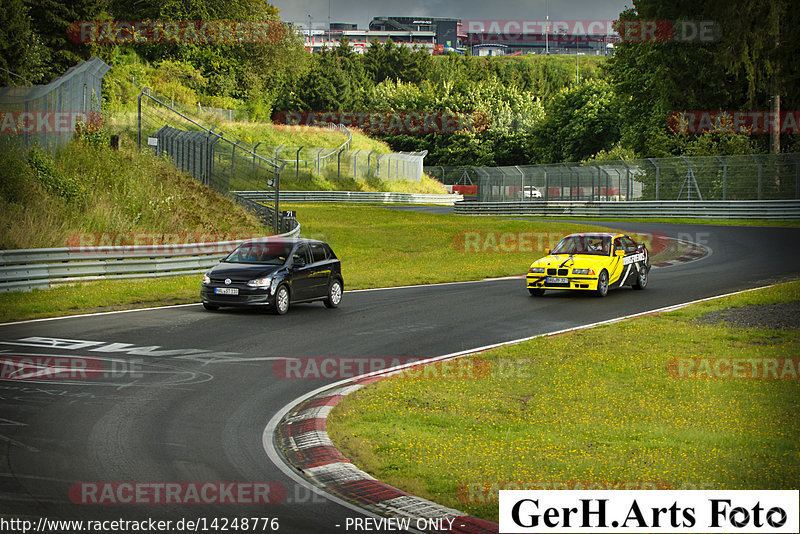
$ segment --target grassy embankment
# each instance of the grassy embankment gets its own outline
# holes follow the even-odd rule
[[[490,218],[465,218],[454,215],[442,215],[394,210],[371,206],[285,205],[285,209],[297,209],[304,236],[328,240],[342,261],[346,289],[473,280],[491,277],[523,274],[532,260],[563,234],[589,228],[581,225],[555,222],[534,223]],[[83,312],[178,303],[198,302],[199,298],[199,276],[181,276],[168,279],[148,281],[106,281],[21,293],[0,294],[0,321],[6,321]],[[464,231],[477,233],[478,252],[473,244],[465,248]],[[503,235],[509,235],[505,243],[516,243],[521,232],[526,241],[521,247],[517,245],[502,247]]]
[[[352,462],[382,481],[437,502],[491,520],[498,520],[497,495],[498,489],[794,489],[800,476],[800,385],[798,381],[800,337],[797,329],[740,328],[697,320],[705,313],[749,305],[800,301],[800,281],[791,283],[699,304],[681,310],[549,338],[540,338],[476,355],[472,361],[475,379],[420,378],[420,371],[378,381],[346,397],[332,412],[327,429],[334,442]],[[778,379],[730,379],[737,357],[746,375],[752,358],[775,360]],[[717,376],[713,357],[728,358]],[[709,358],[707,368],[686,358]],[[431,376],[443,376],[440,365]]]
[[[195,121],[249,147],[259,145],[256,152],[265,157],[274,157],[276,149],[280,148],[278,158],[288,162],[281,176],[281,187],[285,190],[319,190],[382,191],[432,193],[446,193],[444,186],[425,175],[420,182],[396,181],[383,181],[375,177],[364,178],[367,154],[373,151],[371,170],[375,171],[375,154],[391,154],[391,148],[384,142],[369,137],[356,129],[352,129],[351,151],[343,153],[340,170],[335,155],[324,161],[320,173],[312,172],[320,148],[324,148],[323,155],[341,147],[348,137],[343,133],[318,127],[274,125],[266,120],[259,121],[223,120],[220,116],[206,113],[199,114],[198,101],[204,106],[249,111],[248,103],[232,98],[205,94],[209,81],[187,65],[166,61],[156,65],[149,64],[133,54],[121,54],[112,61],[113,67],[105,76],[103,82],[104,97],[103,112],[107,132],[122,134],[128,144],[135,143],[137,131],[137,97],[144,87]],[[169,113],[159,116],[152,124],[160,124],[162,118],[170,121],[171,127],[195,129],[191,124]],[[359,179],[354,179],[351,158],[359,149]],[[306,147],[300,153],[300,173],[296,173],[295,160],[299,147]],[[145,124],[150,119],[148,108],[149,102],[145,99]]]

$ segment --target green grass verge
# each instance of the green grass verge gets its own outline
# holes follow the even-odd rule
[[[705,312],[746,305],[800,300],[800,282],[795,282],[699,304],[677,311],[549,338],[542,338],[476,355],[477,361],[491,364],[491,374],[477,379],[428,379],[405,376],[383,379],[346,397],[333,411],[327,425],[331,438],[350,460],[380,480],[420,496],[490,520],[498,520],[497,489],[539,489],[623,486],[628,488],[795,489],[800,475],[800,382],[796,380],[770,380],[676,379],[666,371],[669,360],[690,357],[766,358],[799,356],[800,338],[797,330],[736,329],[723,324],[707,325],[696,321]]]
[[[450,214],[430,214],[389,209],[375,206],[341,206],[310,204],[286,204],[283,209],[297,209],[303,236],[321,239],[330,243],[341,260],[346,289],[351,289],[472,280],[525,273],[530,263],[564,234],[589,229],[589,226],[555,222],[532,222],[485,218],[466,218]],[[101,310],[107,307],[141,307],[183,302],[199,301],[199,275],[150,282],[106,281],[21,293],[0,293],[0,322]],[[479,251],[465,252],[464,231],[478,235]],[[512,250],[511,243],[517,243],[515,251],[503,252],[503,238],[506,234],[505,249]],[[521,235],[528,240],[520,247],[516,240]]]

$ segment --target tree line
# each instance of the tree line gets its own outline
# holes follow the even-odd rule
[[[431,56],[425,51],[391,43],[372,43],[363,54],[356,53],[345,39],[331,50],[311,56],[296,33],[288,31],[276,42],[209,44],[80,44],[66,39],[69,23],[84,20],[226,20],[279,21],[278,9],[261,0],[233,0],[223,3],[210,0],[137,0],[77,0],[67,5],[51,0],[6,0],[0,10],[1,82],[5,85],[22,84],[9,70],[30,83],[45,83],[79,60],[95,53],[116,67],[107,76],[109,99],[120,99],[138,61],[153,66],[155,76],[182,98],[227,103],[247,109],[252,119],[264,120],[281,111],[435,111],[479,114],[487,119],[481,128],[447,133],[394,133],[381,135],[396,150],[428,150],[427,165],[509,165],[621,158],[756,153],[798,151],[798,134],[785,134],[775,139],[768,135],[732,133],[723,129],[701,134],[671,132],[668,117],[680,110],[797,110],[800,96],[796,64],[800,34],[794,30],[800,16],[789,0],[739,0],[677,1],[635,0],[632,8],[620,14],[620,21],[713,21],[719,31],[707,42],[619,42],[611,59],[580,56],[473,57],[461,55]]]

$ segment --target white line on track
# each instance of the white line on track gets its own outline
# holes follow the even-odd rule
[[[770,285],[714,296],[603,321],[493,344],[430,358],[341,380],[321,387],[309,392],[286,404],[278,410],[268,422],[262,434],[262,445],[269,459],[287,476],[300,485],[311,491],[347,508],[372,517],[380,517],[370,512],[325,491],[316,485],[310,484],[308,480],[300,475],[297,470],[288,464],[276,448],[273,437],[280,422],[294,407],[324,391],[345,386],[353,382],[377,375],[386,375],[409,366],[417,366],[422,364],[457,358],[505,346],[517,344],[537,338],[554,336],[570,332],[584,330],[604,325],[612,324],[639,317],[673,311],[696,304],[768,288],[777,284]]]

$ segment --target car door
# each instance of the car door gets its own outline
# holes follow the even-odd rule
[[[611,263],[609,267],[609,280],[610,284],[614,284],[618,282],[620,278],[624,273],[624,263],[623,258],[617,255],[617,251],[625,251],[625,247],[622,241],[622,237],[616,237],[613,242]]]
[[[326,296],[331,275],[331,266],[326,249],[322,243],[310,243],[309,246],[311,258],[310,275],[310,294],[309,298],[317,298]]]
[[[625,251],[625,255],[622,262],[623,264],[623,276],[627,275],[627,279],[621,283],[629,283],[638,276],[639,264],[641,262],[645,259],[645,255],[643,252],[639,252],[638,246],[634,240],[627,236],[624,236],[620,238],[623,247]]]
[[[294,301],[304,300],[311,298],[313,281],[312,277],[313,269],[308,245],[305,243],[300,243],[295,249],[292,256],[292,264],[290,268],[292,279],[291,299]]]

